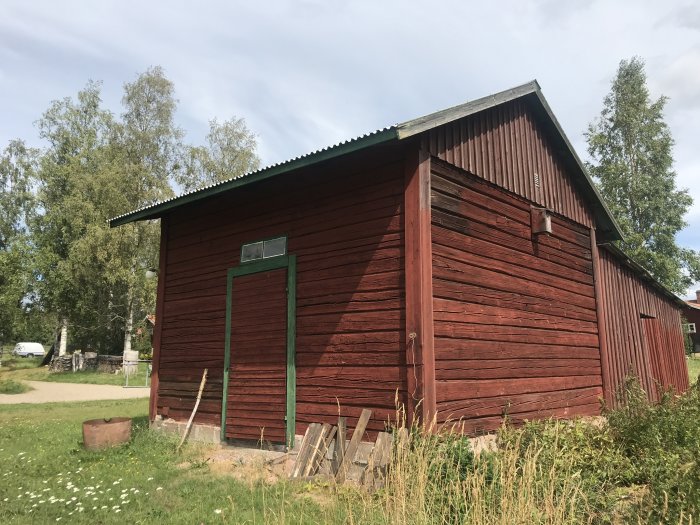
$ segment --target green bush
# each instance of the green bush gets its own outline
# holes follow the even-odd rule
[[[639,502],[638,511],[647,521],[681,523],[683,516],[693,515],[697,517],[700,512],[700,386],[697,382],[681,397],[666,392],[658,404],[650,404],[638,383],[633,381],[628,383],[626,390],[626,405],[607,414],[610,430],[615,440],[633,464],[633,482],[648,487],[648,495]]]
[[[0,394],[20,394],[32,390],[32,388],[24,383],[23,383],[8,379],[4,380],[0,380]]]
[[[518,430],[506,427],[499,433],[500,447],[518,446],[520,457],[525,457],[525,451],[533,448],[538,450],[537,460],[541,471],[556,473],[559,477],[556,485],[566,487],[572,477],[577,479],[583,496],[579,501],[578,515],[595,523],[607,523],[615,513],[616,503],[626,495],[624,487],[628,487],[633,483],[634,473],[632,463],[615,441],[613,435],[603,420],[595,423],[580,420],[566,421],[530,421]]]

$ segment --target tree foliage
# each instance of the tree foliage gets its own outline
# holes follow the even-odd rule
[[[37,122],[40,137],[46,142],[42,151],[27,149],[21,141],[10,142],[0,161],[0,326],[13,326],[13,331],[0,335],[7,340],[41,332],[29,327],[25,313],[33,308],[39,314],[43,327],[48,323],[56,327],[63,317],[69,321],[71,346],[114,353],[128,347],[133,326],[155,307],[155,280],[146,280],[146,270],[157,265],[160,230],[158,221],[145,221],[109,229],[107,219],[173,196],[176,189],[193,189],[206,182],[236,176],[256,166],[255,141],[242,120],[233,119],[220,125],[213,119],[207,146],[200,147],[183,144],[184,131],[175,124],[177,105],[174,86],[160,67],[152,67],[125,84],[121,113],[117,116],[102,105],[101,83],[91,81],[75,96],[53,101]],[[196,170],[185,169],[194,150],[200,162]],[[14,317],[5,323],[9,311]]]
[[[28,317],[32,315],[28,300],[31,290],[33,258],[27,225],[34,210],[34,197],[32,193],[32,183],[36,168],[37,151],[26,147],[25,143],[19,140],[13,140],[5,148],[0,159],[0,343],[16,338],[26,323]]]
[[[664,95],[652,101],[647,86],[643,60],[636,58],[621,62],[611,88],[604,100],[604,106],[599,118],[590,125],[586,134],[589,153],[593,160],[588,166],[613,214],[620,224],[624,237],[621,246],[633,259],[646,268],[661,282],[676,293],[683,293],[692,282],[700,279],[700,259],[697,252],[676,245],[676,234],[686,226],[684,217],[693,201],[687,190],[676,188],[676,172],[673,168],[673,139],[663,114],[667,99]]]
[[[182,173],[177,181],[185,191],[194,190],[232,178],[236,178],[259,168],[260,162],[255,152],[256,142],[255,136],[249,131],[242,119],[235,118],[219,123],[216,118],[209,122],[210,129],[206,138],[207,142],[206,146],[189,147],[185,153]]]

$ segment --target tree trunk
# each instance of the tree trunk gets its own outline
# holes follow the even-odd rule
[[[127,357],[132,348],[131,342],[132,342],[133,321],[134,313],[134,303],[133,292],[130,288],[127,299],[128,309],[125,324],[123,355],[123,360],[125,366],[128,357]]]
[[[59,342],[58,355],[61,356],[65,355],[67,351],[68,319],[64,317],[61,321],[60,339]]]

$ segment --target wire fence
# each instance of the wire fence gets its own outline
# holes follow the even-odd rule
[[[152,360],[148,359],[139,359],[137,360],[128,360],[124,361],[122,370],[125,381],[124,388],[140,388],[149,387],[150,383],[152,367]]]

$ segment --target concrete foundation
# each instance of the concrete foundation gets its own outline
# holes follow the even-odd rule
[[[189,435],[188,440],[214,444],[218,444],[221,442],[220,437],[221,430],[219,426],[193,423]],[[185,431],[187,423],[186,421],[178,421],[171,419],[165,419],[161,416],[156,416],[155,420],[151,424],[151,428],[155,430],[172,433],[182,436]]]

